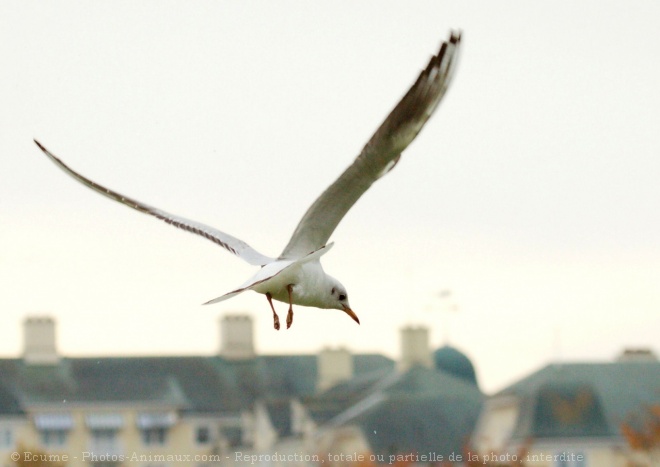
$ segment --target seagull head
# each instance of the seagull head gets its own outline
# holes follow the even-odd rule
[[[360,324],[359,318],[357,316],[350,307],[348,299],[348,295],[344,286],[335,278],[328,276],[330,280],[330,293],[326,298],[327,304],[327,308],[342,310],[356,322]]]

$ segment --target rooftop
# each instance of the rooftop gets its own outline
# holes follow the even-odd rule
[[[574,363],[552,364],[545,367],[503,390],[493,397],[514,396],[520,400],[520,413],[512,438],[517,439],[560,437],[577,437],[619,436],[622,422],[638,427],[644,424],[650,406],[660,404],[660,361],[619,361],[610,363]]]

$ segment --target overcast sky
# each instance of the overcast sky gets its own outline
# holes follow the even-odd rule
[[[491,392],[552,361],[611,361],[625,347],[649,347],[660,354],[660,4],[654,1],[440,2],[280,2],[166,1],[60,2],[3,1],[0,8],[0,357],[17,357],[22,350],[21,322],[29,314],[50,314],[58,320],[58,349],[67,356],[118,355],[213,354],[218,348],[217,322],[226,313],[247,312],[253,316],[259,353],[312,353],[325,346],[345,346],[354,351],[399,355],[399,328],[409,324],[428,324],[434,348],[448,341],[473,359],[482,388]],[[292,329],[275,332],[266,298],[252,292],[208,308],[199,305],[240,285],[254,269],[215,245],[112,202],[79,185],[51,164],[31,141],[36,138],[75,169],[98,182],[167,211],[210,224],[244,240],[267,255],[278,255],[307,207],[351,162],[453,28],[463,30],[462,56],[452,86],[436,112],[393,172],[374,185],[349,213],[334,234],[335,248],[322,259],[326,271],[344,282],[361,326],[340,312],[297,307]]]

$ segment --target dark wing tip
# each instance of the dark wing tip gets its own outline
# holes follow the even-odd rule
[[[65,167],[67,166],[58,158],[54,155],[44,146],[36,139],[33,139],[34,143],[40,148],[42,152],[58,164]]]
[[[449,39],[442,42],[440,49],[437,54],[432,57],[428,64],[426,68],[422,73],[420,77],[424,76],[431,72],[435,68],[439,67],[446,54],[448,53],[448,49],[451,44],[452,49],[456,49],[460,44],[462,32],[460,31],[455,31],[451,30]]]
[[[448,45],[452,45],[454,47],[458,47],[460,44],[462,32],[459,30],[457,31],[451,30],[449,39],[443,42],[440,49],[437,54],[432,57],[427,67],[424,71],[427,73],[431,71],[434,67],[438,66],[439,63],[447,52]]]
[[[367,146],[384,144],[383,152],[398,154],[410,144],[432,114],[447,90],[454,71],[461,39],[461,32],[451,31],[448,39],[443,42],[437,53],[431,57],[428,63],[418,76],[416,80],[371,139]]]
[[[46,148],[36,139],[33,139],[34,142],[42,151],[47,152]]]

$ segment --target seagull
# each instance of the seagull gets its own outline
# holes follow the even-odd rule
[[[359,319],[350,306],[346,289],[337,279],[324,272],[320,260],[333,246],[328,240],[339,223],[349,210],[374,182],[390,171],[399,161],[401,154],[414,139],[437,107],[447,89],[456,66],[461,37],[460,33],[453,30],[412,86],[377,130],[351,165],[316,199],[303,216],[281,254],[276,259],[262,254],[243,241],[212,227],[166,212],[104,187],[76,172],[34,139],[35,144],[62,170],[81,183],[104,196],[184,230],[208,239],[252,265],[261,267],[258,271],[240,286],[221,296],[204,303],[209,304],[221,302],[248,290],[254,291],[265,295],[272,311],[274,327],[278,331],[281,325],[272,300],[288,303],[287,330],[293,322],[293,305],[341,310],[359,324]]]

